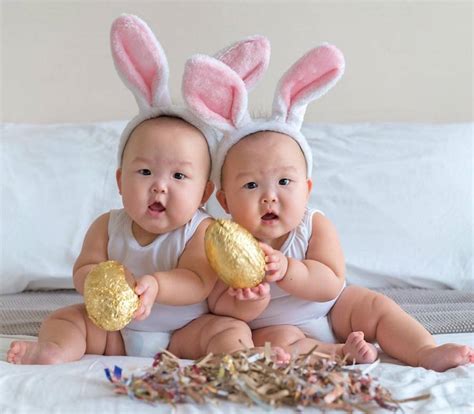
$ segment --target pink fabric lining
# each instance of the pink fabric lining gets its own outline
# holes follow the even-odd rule
[[[339,75],[341,69],[344,65],[344,61],[341,53],[335,48],[328,46],[323,46],[308,53],[299,60],[284,77],[281,88],[281,95],[288,110],[297,102],[326,85]]]
[[[263,65],[259,64],[254,67],[250,67],[242,62],[237,56],[233,56],[233,59],[227,59],[227,57],[223,57],[222,61],[235,70],[235,71],[241,78],[245,84],[252,84],[252,79],[256,77],[262,70]]]
[[[190,106],[202,116],[209,120],[214,120],[234,127],[239,117],[241,107],[238,103],[242,101],[244,91],[242,80],[229,68],[218,61],[211,61],[205,58],[203,59],[195,58],[193,61],[189,62],[186,68],[186,74],[184,78],[183,89],[184,95]]]
[[[217,57],[234,70],[238,74],[245,84],[248,89],[254,86],[254,85],[261,77],[266,70],[268,66],[270,54],[270,45],[268,39],[261,36],[255,36],[246,41],[240,42],[230,48],[221,55]]]
[[[140,21],[134,20],[127,16],[123,16],[115,21],[112,30],[112,49],[118,69],[127,79],[130,84],[138,89],[140,93],[146,100],[150,106],[153,104],[153,93],[158,83],[162,72],[162,61],[163,57],[160,57],[160,51],[153,34],[146,25],[145,27]]]
[[[336,78],[339,72],[339,69],[334,69],[322,75],[317,79],[315,79],[312,83],[308,84],[301,83],[297,85],[295,83],[294,87],[295,89],[301,85],[301,89],[293,91],[293,96],[290,97],[289,107],[293,107],[294,103],[299,101],[314,91],[318,89],[322,86],[326,85],[332,81],[332,79]]]

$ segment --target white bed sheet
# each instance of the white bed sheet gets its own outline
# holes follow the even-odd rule
[[[5,353],[11,341],[22,337],[0,335],[0,413],[7,413],[149,413],[224,413],[228,414],[266,412],[265,410],[228,403],[221,403],[217,405],[179,405],[174,409],[165,403],[153,406],[113,393],[112,385],[106,379],[103,369],[117,365],[127,370],[150,366],[152,360],[148,358],[88,356],[77,362],[53,366],[13,365],[5,362]],[[428,393],[432,395],[430,399],[416,402],[404,403],[403,408],[406,413],[473,413],[474,409],[473,397],[474,393],[474,364],[449,370],[442,374],[420,368],[413,368],[401,365],[383,355],[382,363],[370,373],[390,390],[395,398],[402,399]],[[437,344],[452,342],[474,345],[474,333],[435,335]],[[277,413],[291,413],[296,412],[289,408],[278,408]],[[320,412],[315,409],[308,409],[304,412]],[[389,412],[382,409],[375,412]]]

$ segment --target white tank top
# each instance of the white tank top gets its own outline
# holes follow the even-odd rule
[[[109,237],[108,248],[108,254],[109,260],[115,260],[124,264],[137,278],[147,274],[152,274],[158,271],[167,271],[175,268],[181,255],[185,248],[187,243],[192,237],[201,222],[205,219],[211,217],[203,210],[198,210],[187,224],[171,232],[160,235],[149,245],[141,246],[136,240],[132,232],[132,221],[124,209],[111,210],[108,228]],[[180,328],[200,316],[208,312],[207,301],[187,306],[174,306],[155,303],[149,317],[142,321],[132,321],[125,329],[140,331],[169,332]],[[179,290],[175,293],[179,296]]]
[[[265,310],[254,320],[249,323],[250,329],[258,329],[268,326],[285,324],[298,325],[326,316],[329,311],[335,302],[335,300],[324,302],[307,301],[291,295],[287,292],[279,287],[276,283],[270,283],[271,301]],[[313,214],[317,212],[323,214],[321,211],[306,209],[303,219],[296,229],[292,230],[280,250],[285,256],[300,260],[305,260],[308,247],[312,234],[312,220]]]

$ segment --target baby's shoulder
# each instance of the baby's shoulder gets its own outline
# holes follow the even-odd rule
[[[103,229],[107,231],[110,218],[110,212],[106,212],[97,217],[92,223],[90,227],[90,229],[96,229],[98,230]]]
[[[316,211],[312,214],[311,221],[311,240],[318,239],[320,240],[328,237],[332,237],[337,236],[337,231],[335,226],[329,218],[320,211]]]
[[[197,224],[193,233],[191,237],[191,239],[198,238],[204,238],[205,233],[207,229],[215,220],[213,217],[209,216],[207,217],[203,217],[201,221]]]
[[[108,233],[109,213],[104,213],[96,218],[92,223],[86,233],[83,243],[82,252],[87,251],[103,251],[108,241]]]
[[[188,239],[194,236],[196,232],[197,232],[208,227],[214,220],[204,209],[198,209],[189,222],[183,227],[186,235]]]
[[[317,209],[313,209],[307,207],[304,212],[303,216],[299,224],[295,230],[296,234],[300,234],[300,237],[304,237],[305,239],[309,239],[313,235],[314,231],[318,229],[322,222],[324,222],[325,216],[323,212]]]
[[[330,221],[322,211],[318,210],[312,210],[310,211],[311,217],[311,221],[312,225],[317,224],[321,222],[328,221]]]

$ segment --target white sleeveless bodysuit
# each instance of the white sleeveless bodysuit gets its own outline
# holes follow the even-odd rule
[[[198,210],[187,224],[171,232],[160,235],[151,243],[145,246],[139,245],[132,233],[132,221],[124,209],[111,210],[108,228],[109,237],[108,248],[108,254],[109,260],[115,260],[124,264],[137,278],[147,274],[174,269],[188,242],[192,237],[201,222],[210,216],[203,210]],[[207,301],[187,306],[174,306],[155,303],[148,318],[142,321],[133,321],[121,331],[127,355],[147,357],[153,357],[161,348],[166,349],[173,331],[180,328],[200,316],[208,312]]]
[[[276,283],[272,283],[270,287],[271,299],[269,304],[259,317],[249,323],[249,325],[252,330],[274,325],[294,325],[298,327],[309,337],[325,342],[334,343],[336,341],[331,329],[327,315],[337,299],[325,302],[308,301],[291,295],[279,287]],[[306,254],[312,233],[312,218],[314,213],[324,214],[318,210],[310,210],[306,209],[303,219],[297,228],[291,231],[288,237],[280,250],[284,255],[298,260],[302,260],[306,258]]]

